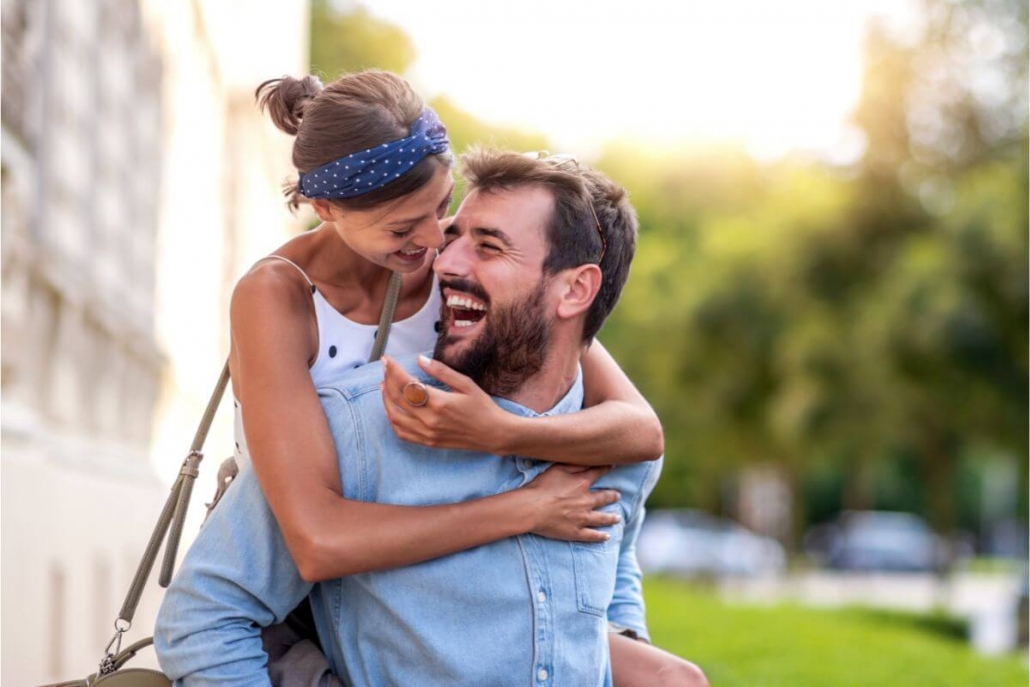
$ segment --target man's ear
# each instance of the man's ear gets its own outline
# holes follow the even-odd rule
[[[589,309],[598,293],[602,282],[602,274],[600,268],[593,264],[586,264],[578,267],[565,270],[558,275],[557,279],[559,286],[557,313],[559,318],[568,319],[574,318],[584,313]]]
[[[322,222],[332,222],[334,219],[331,210],[331,204],[327,201],[323,199],[311,200],[311,204],[316,214]]]

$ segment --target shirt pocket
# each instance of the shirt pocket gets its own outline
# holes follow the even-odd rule
[[[578,609],[582,612],[606,618],[608,608],[613,597],[619,555],[625,527],[625,516],[619,504],[615,503],[605,507],[603,511],[618,514],[621,519],[614,525],[598,529],[609,534],[610,538],[606,542],[596,543],[570,543],[572,555]]]

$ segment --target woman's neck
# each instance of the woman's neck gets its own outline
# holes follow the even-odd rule
[[[323,223],[311,231],[311,240],[306,242],[305,255],[307,268],[312,278],[332,286],[349,289],[359,289],[369,291],[377,291],[377,285],[389,278],[390,270],[368,260],[351,249],[340,237],[330,223]]]

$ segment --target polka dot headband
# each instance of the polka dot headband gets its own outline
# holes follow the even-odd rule
[[[310,199],[339,199],[356,197],[383,187],[410,171],[416,164],[429,155],[445,153],[450,147],[446,129],[434,111],[427,107],[412,124],[408,137],[351,154],[310,171],[300,176],[299,187],[301,194]]]

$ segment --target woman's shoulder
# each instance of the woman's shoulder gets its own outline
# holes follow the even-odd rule
[[[238,280],[234,288],[231,301],[231,311],[259,309],[264,312],[285,310],[307,313],[311,297],[312,283],[301,266],[277,252],[258,261]]]

